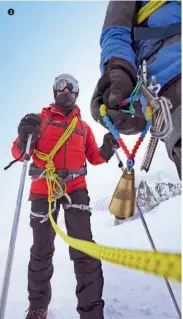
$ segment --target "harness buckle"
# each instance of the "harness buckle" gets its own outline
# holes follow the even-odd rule
[[[82,204],[79,205],[81,210],[85,210],[86,209],[86,205]]]
[[[71,180],[72,180],[80,175],[76,174],[71,174],[70,177],[71,175]]]

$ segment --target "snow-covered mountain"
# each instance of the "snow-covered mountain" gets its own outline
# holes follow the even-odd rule
[[[163,172],[157,172],[157,174],[149,175],[146,177],[137,176],[136,183],[137,195],[137,199],[141,208],[143,213],[147,213],[156,207],[162,202],[171,198],[181,195],[181,183],[175,179],[176,180],[172,180],[168,175]],[[110,201],[112,197],[112,192],[110,197],[106,196],[96,201],[93,205],[95,210],[101,210],[99,211],[107,210],[109,206]]]
[[[145,213],[150,211],[160,204],[162,202],[171,198],[182,195],[181,194],[181,184],[179,183],[174,183],[170,181],[157,181],[153,183],[148,182],[143,180],[141,180],[141,181],[138,188],[138,194],[137,198],[140,206],[143,212]]]

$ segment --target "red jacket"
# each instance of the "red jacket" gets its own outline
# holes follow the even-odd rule
[[[91,129],[81,118],[80,111],[77,106],[67,117],[57,108],[51,103],[49,107],[43,108],[41,113],[39,113],[42,119],[40,130],[41,132],[41,137],[38,141],[36,146],[37,150],[47,154],[49,154],[57,142],[64,132],[66,127],[72,120],[73,116],[78,115],[78,121],[74,130],[69,138],[65,143],[58,151],[53,159],[56,169],[62,169],[73,170],[82,168],[84,166],[86,159],[93,165],[97,165],[106,162],[99,154],[99,149],[97,145]],[[45,197],[47,194],[47,186],[45,178],[31,183],[30,195],[30,199]],[[87,188],[85,176],[79,176],[72,180],[67,182],[66,187],[68,193],[80,188]],[[45,168],[46,163],[38,158],[33,151],[32,157],[33,161],[38,168]],[[12,154],[16,159],[20,156],[21,152],[17,146],[18,137],[13,143],[12,150]]]

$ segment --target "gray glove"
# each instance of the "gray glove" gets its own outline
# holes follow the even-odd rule
[[[104,103],[108,109],[108,114],[116,128],[118,129],[120,133],[128,135],[136,134],[142,131],[146,125],[146,121],[144,115],[142,111],[140,102],[134,102],[135,113],[136,112],[134,116],[122,112],[123,107],[120,106],[123,100],[130,96],[135,86],[136,82],[136,78],[135,71],[128,61],[118,58],[113,58],[108,61],[104,67],[104,72],[103,76],[99,79],[91,101],[91,112],[94,119],[105,127],[105,123],[100,115],[100,105]]]

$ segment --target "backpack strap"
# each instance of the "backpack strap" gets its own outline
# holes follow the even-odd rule
[[[53,117],[52,113],[48,113],[50,114],[47,116],[45,115],[42,120],[41,125],[40,132],[38,136],[38,140],[41,138],[43,133],[49,124],[52,120],[52,115]]]
[[[168,38],[176,35],[181,34],[181,23],[174,23],[167,26],[159,27],[135,27],[133,31],[134,32],[133,37],[134,41],[137,41],[155,39],[164,40]]]
[[[86,150],[86,132],[85,132],[83,123],[84,123],[80,118],[79,121],[81,126],[82,134],[84,138],[83,144],[84,146],[84,150]]]

